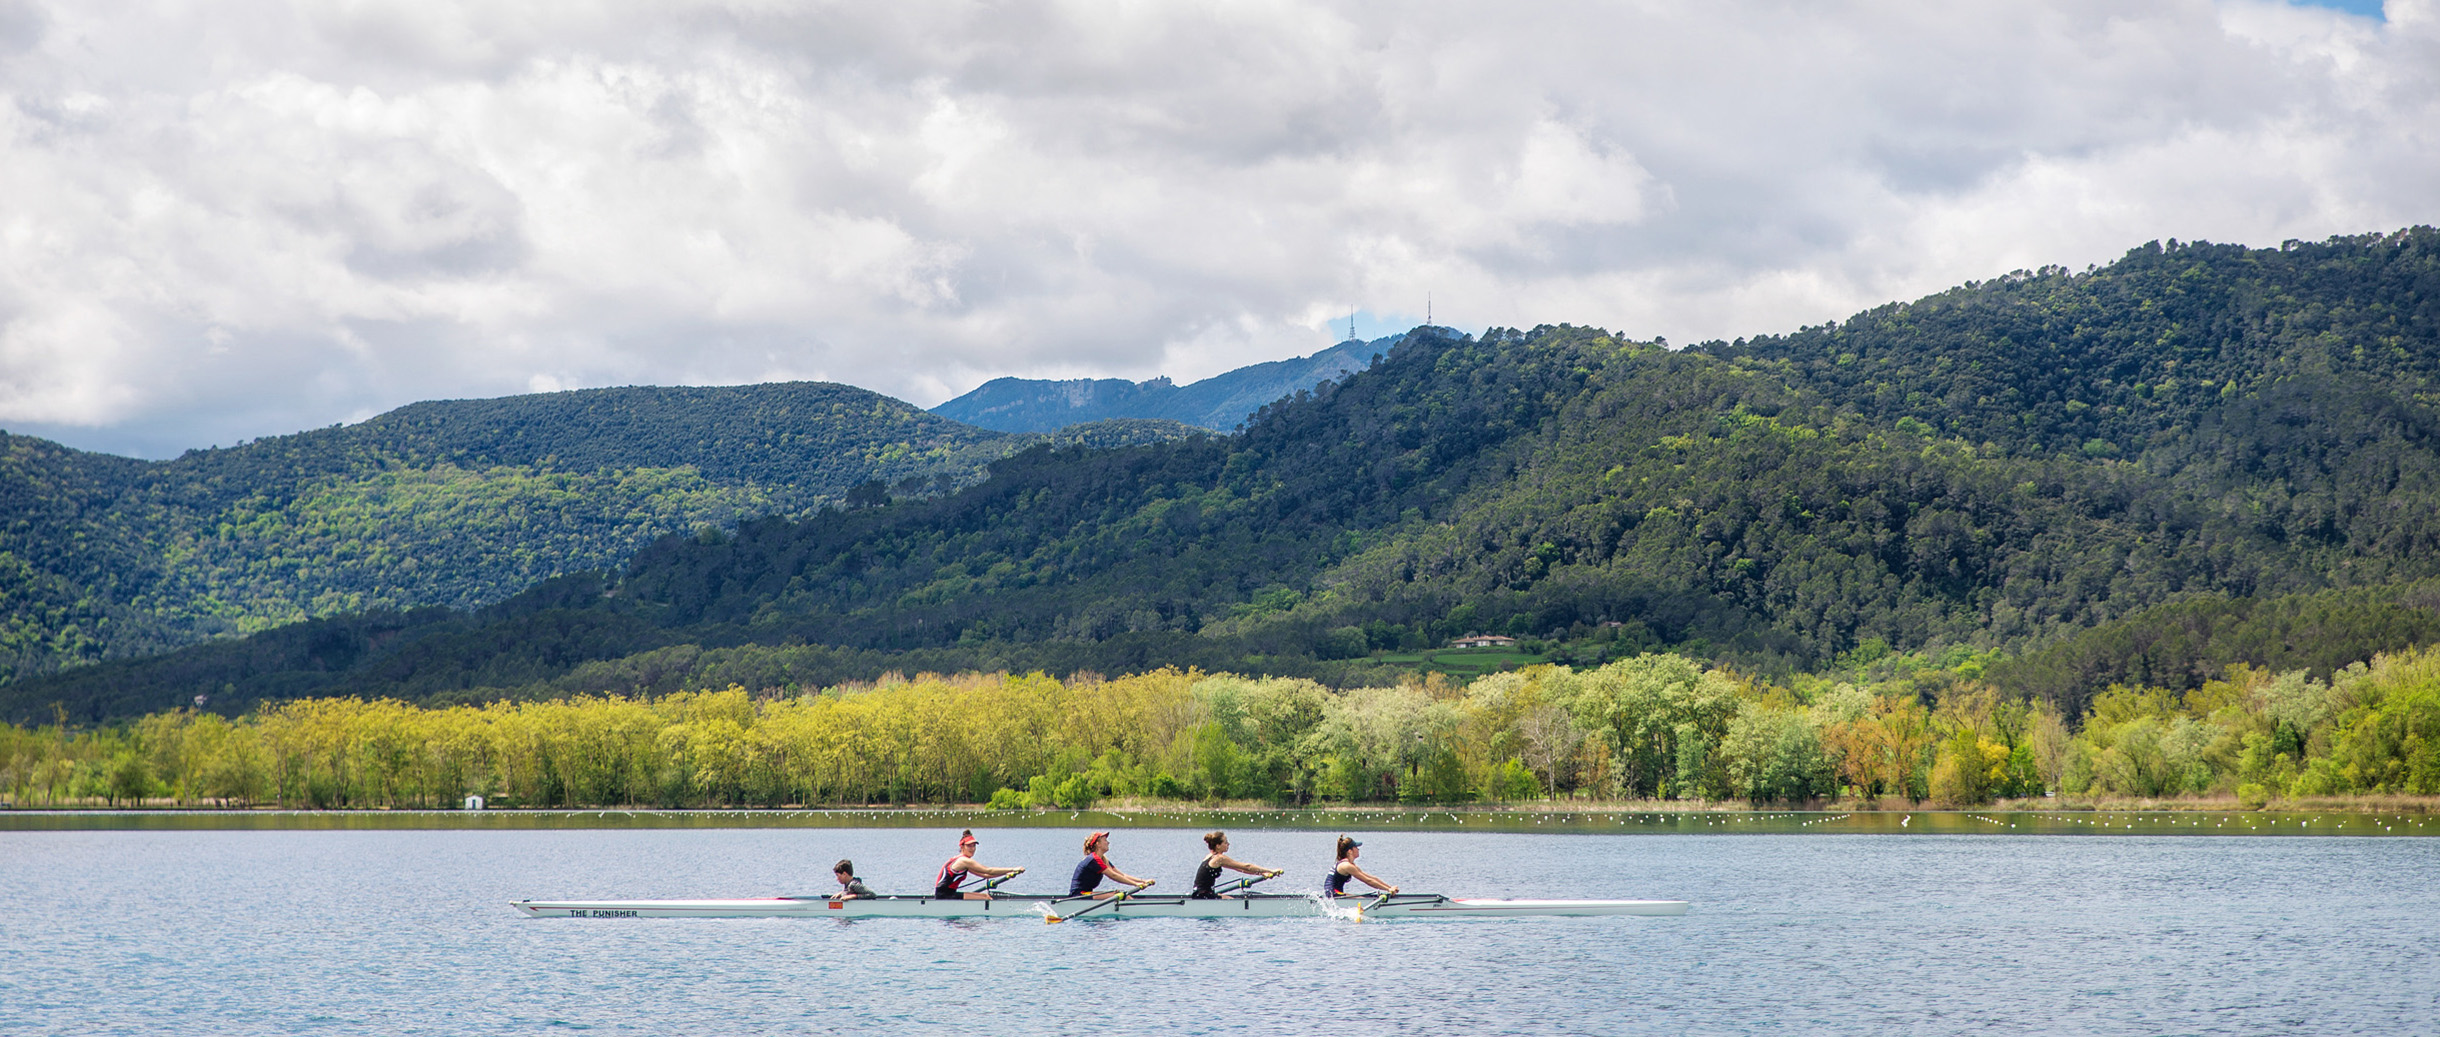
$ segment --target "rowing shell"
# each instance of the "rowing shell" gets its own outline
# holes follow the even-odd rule
[[[1249,894],[1227,899],[1197,899],[1180,896],[1135,896],[1095,909],[1092,917],[1253,918],[1352,916],[1361,906],[1363,918],[1481,918],[1529,916],[1684,915],[1689,907],[1685,901],[1501,899],[1453,898],[1435,894],[1400,894],[1374,906],[1375,898],[1351,897],[1329,902],[1315,895]],[[900,917],[1016,917],[1037,919],[1049,914],[1069,914],[1095,903],[1091,898],[1006,894],[990,900],[944,899],[920,896],[888,896],[842,900],[812,897],[677,900],[513,901],[511,906],[531,917],[623,918]]]

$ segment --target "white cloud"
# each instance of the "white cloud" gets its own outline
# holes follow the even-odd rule
[[[1320,347],[1347,306],[1435,316],[1463,327],[1573,320],[1681,341],[1781,330],[2022,266],[2101,262],[2155,237],[2270,243],[2440,221],[2440,10],[2432,0],[2391,0],[2386,23],[2266,0],[1969,4],[1459,3],[608,4],[238,0],[222,5],[0,3],[0,418],[0,424],[102,448],[152,453],[329,423],[422,398],[609,384],[833,378],[930,404],[997,374],[1195,376]]]

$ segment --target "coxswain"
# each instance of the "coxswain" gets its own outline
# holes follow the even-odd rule
[[[1106,854],[1109,847],[1109,833],[1097,831],[1089,835],[1083,843],[1084,856],[1073,873],[1070,896],[1108,896],[1116,893],[1105,894],[1096,892],[1104,877],[1133,886],[1138,891],[1153,884],[1152,880],[1137,878],[1117,869],[1107,861]]]
[[[834,893],[830,899],[850,899],[873,898],[876,894],[855,876],[852,861],[848,859],[841,859],[834,867],[834,876],[842,887],[838,893]]]
[[[1357,863],[1361,842],[1342,834],[1337,841],[1337,861],[1325,881],[1326,892],[1333,897],[1350,896],[1345,887],[1349,879],[1355,879],[1385,893],[1396,894],[1400,889],[1364,871]]]
[[[943,865],[937,877],[934,897],[938,899],[991,899],[990,892],[983,890],[965,891],[960,888],[968,878],[1000,878],[1020,874],[1027,870],[1021,867],[996,868],[983,865],[973,857],[979,842],[970,829],[961,833],[959,854]]]
[[[1223,868],[1268,878],[1282,874],[1281,870],[1258,867],[1228,857],[1229,841],[1224,831],[1214,831],[1206,834],[1203,838],[1209,852],[1197,869],[1189,896],[1195,899],[1223,899],[1229,897],[1216,891],[1214,886]]]

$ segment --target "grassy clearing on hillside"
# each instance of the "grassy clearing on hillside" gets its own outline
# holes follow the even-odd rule
[[[1417,652],[1385,653],[1374,657],[1380,662],[1391,665],[1410,666],[1420,670],[1469,679],[1495,672],[1514,670],[1548,661],[1545,656],[1528,653],[1511,648],[1488,648],[1484,649],[1448,649]]]

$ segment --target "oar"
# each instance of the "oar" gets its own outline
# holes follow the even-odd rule
[[[1009,879],[1013,878],[1022,873],[1024,869],[1018,868],[1015,873],[998,877],[979,887],[972,892],[983,892],[987,893]]]
[[[998,877],[970,891],[961,891],[961,900],[963,892],[982,892],[987,893],[1004,882],[1022,873],[1024,869],[1020,868],[1014,873]]]
[[[1234,880],[1230,886],[1218,888],[1215,892],[1224,894],[1243,891],[1250,888],[1254,884],[1274,878],[1277,874],[1248,877]]]
[[[1366,911],[1376,909],[1384,904],[1396,894],[1394,890],[1383,893],[1369,904],[1359,907],[1355,914],[1355,920],[1361,921]]]
[[[1098,909],[1112,905],[1129,898],[1141,890],[1141,886],[1118,893],[1114,896],[1101,900],[1070,915],[1063,917],[1051,912],[1045,915],[1047,923],[1057,923],[1074,918]]]

